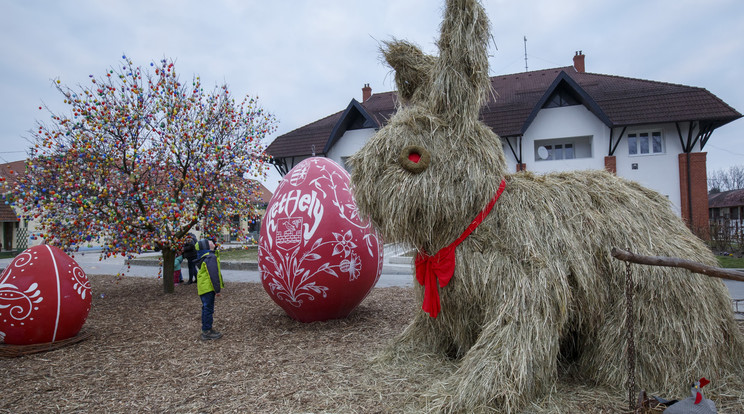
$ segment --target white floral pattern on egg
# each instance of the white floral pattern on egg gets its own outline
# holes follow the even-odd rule
[[[378,280],[382,269],[383,251],[382,240],[369,222],[360,218],[349,187],[349,174],[340,166],[328,158],[314,157],[302,161],[285,176],[269,203],[260,229],[258,263],[264,288],[274,301],[293,318],[302,322],[312,322],[346,317],[366,296]]]
[[[53,342],[71,338],[78,334],[88,316],[91,304],[91,289],[89,280],[80,266],[59,248],[47,245],[33,246],[19,254],[3,272],[0,276],[0,342],[15,345],[26,345]]]

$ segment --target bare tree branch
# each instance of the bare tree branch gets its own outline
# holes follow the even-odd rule
[[[617,248],[613,247],[611,253],[613,257],[619,260],[641,264],[656,266],[662,266],[683,268],[695,273],[704,274],[708,276],[737,281],[744,281],[744,272],[714,267],[684,259],[671,257],[653,256],[648,256],[636,254]]]

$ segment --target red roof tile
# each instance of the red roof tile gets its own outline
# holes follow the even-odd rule
[[[703,88],[609,75],[577,72],[572,66],[497,76],[490,78],[494,93],[482,108],[481,119],[502,137],[520,135],[524,133],[525,124],[546,92],[560,76],[568,76],[595,102],[598,108],[607,118],[612,126],[623,126],[669,122],[696,121],[707,121],[717,127],[742,117],[740,113]],[[277,158],[311,155],[313,146],[319,154],[328,142],[331,132],[343,113],[339,112],[280,136],[267,148],[267,152]],[[386,92],[373,95],[361,105],[373,116],[380,126],[384,125],[396,109],[396,92]]]
[[[18,219],[13,209],[7,204],[0,202],[0,222],[17,222]]]
[[[13,184],[17,180],[19,176],[25,175],[26,165],[25,166],[26,161],[24,160],[1,164],[0,165],[0,176],[9,182]]]

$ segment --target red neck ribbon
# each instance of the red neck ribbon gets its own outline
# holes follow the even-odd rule
[[[504,190],[506,184],[503,178],[496,194],[490,202],[478,215],[461,235],[454,242],[438,251],[435,255],[431,256],[421,249],[415,258],[416,278],[419,283],[424,286],[424,297],[422,309],[432,317],[436,318],[441,308],[440,300],[437,283],[438,282],[439,287],[444,287],[448,284],[454,273],[455,265],[455,248],[476,229],[490,212],[498,199]]]

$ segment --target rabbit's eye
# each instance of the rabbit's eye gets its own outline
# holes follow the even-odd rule
[[[416,145],[404,147],[398,158],[398,162],[403,168],[412,173],[417,174],[422,172],[428,168],[430,161],[430,153],[425,149]]]

